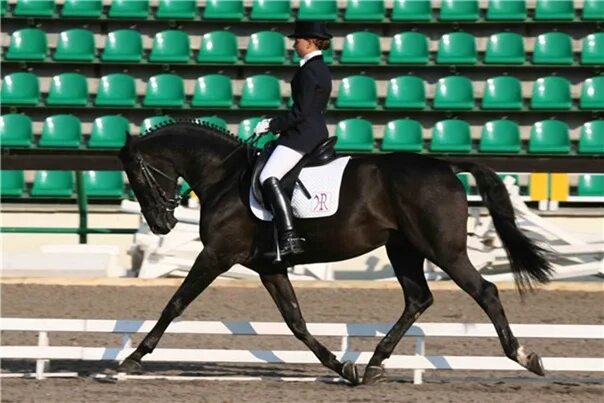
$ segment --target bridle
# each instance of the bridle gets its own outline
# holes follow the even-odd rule
[[[160,207],[167,211],[174,211],[179,206],[182,199],[190,194],[193,190],[195,184],[190,184],[189,189],[179,194],[176,191],[174,196],[170,197],[158,182],[153,173],[154,172],[171,181],[175,181],[178,179],[170,176],[158,168],[146,162],[140,154],[136,152],[135,161],[142,172],[148,186],[156,192],[159,196]],[[222,160],[221,165],[222,165],[234,155],[245,143],[242,143],[237,147]]]
[[[175,193],[174,197],[169,197],[166,192],[158,182],[153,173],[154,172],[162,176],[171,181],[176,181],[177,178],[174,178],[165,173],[161,170],[146,162],[140,154],[136,154],[135,160],[137,164],[142,172],[148,186],[155,191],[159,196],[160,207],[161,207],[166,211],[174,211],[176,207],[178,207],[183,198],[187,196],[194,189],[191,187],[181,194]]]

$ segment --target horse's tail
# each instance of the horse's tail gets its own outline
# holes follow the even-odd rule
[[[484,203],[492,217],[496,231],[501,239],[508,256],[517,287],[521,293],[532,288],[532,280],[544,283],[549,282],[549,276],[553,269],[546,257],[547,252],[522,233],[516,225],[514,212],[510,198],[506,188],[500,177],[492,170],[484,166],[469,162],[453,163],[453,167],[456,172],[469,171],[476,180],[480,194]]]

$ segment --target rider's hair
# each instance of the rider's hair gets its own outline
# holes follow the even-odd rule
[[[326,50],[330,48],[330,40],[328,39],[311,38],[310,41],[315,44],[316,47],[320,50]]]

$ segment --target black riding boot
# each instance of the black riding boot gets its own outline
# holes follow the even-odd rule
[[[268,203],[271,207],[279,236],[279,247],[281,255],[298,254],[303,253],[303,245],[304,239],[299,237],[296,233],[293,221],[293,214],[291,208],[290,202],[282,189],[279,180],[273,176],[264,181],[262,185],[263,195]]]

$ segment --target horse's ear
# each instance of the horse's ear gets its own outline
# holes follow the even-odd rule
[[[127,130],[126,132],[126,136],[125,147],[129,150],[131,150],[135,142],[135,136],[131,135]]]

